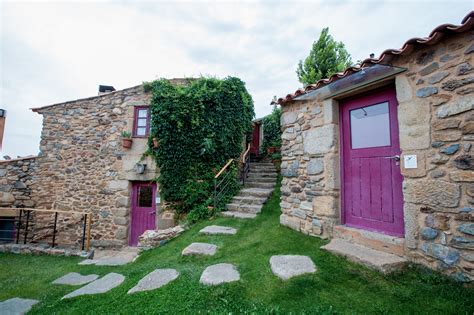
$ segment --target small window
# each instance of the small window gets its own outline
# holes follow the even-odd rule
[[[134,123],[133,136],[136,137],[146,137],[149,135],[150,125],[150,111],[148,106],[137,106],[139,107],[135,107],[134,118]]]
[[[351,109],[350,114],[352,149],[356,149],[376,147],[389,146],[390,144],[390,128],[389,109],[388,102],[378,104],[374,105],[352,110]]]
[[[151,186],[140,186],[138,192],[138,207],[152,207],[153,205],[153,187]]]

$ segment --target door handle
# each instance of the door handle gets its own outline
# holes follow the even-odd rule
[[[400,155],[393,155],[395,156],[384,157],[382,158],[389,159],[393,159],[398,162],[399,160],[400,162]]]

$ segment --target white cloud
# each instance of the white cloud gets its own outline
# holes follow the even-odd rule
[[[447,2],[373,1],[360,2],[344,1],[278,2],[274,1],[254,2],[201,1],[197,2],[165,2],[161,1],[117,2],[1,2],[1,84],[0,107],[8,109],[7,126],[3,154],[15,155],[37,154],[41,124],[40,117],[27,108],[95,95],[99,84],[109,84],[119,88],[124,88],[157,78],[208,75],[220,76],[235,75],[244,80],[255,101],[257,117],[261,117],[271,111],[269,103],[274,95],[285,95],[299,87],[295,72],[297,61],[304,58],[323,27],[329,26],[332,35],[345,43],[354,60],[363,59],[373,52],[377,54],[387,48],[399,48],[408,37],[425,36],[437,25],[447,22],[456,24],[472,8],[469,0],[454,5]]]

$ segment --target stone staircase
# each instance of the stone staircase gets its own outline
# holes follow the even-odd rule
[[[401,269],[408,263],[404,256],[405,239],[355,228],[340,225],[334,227],[334,237],[329,244],[320,247],[334,254],[346,257],[347,259],[364,265],[368,267],[379,271],[385,274]]]
[[[241,218],[255,218],[257,214],[261,212],[263,205],[271,194],[276,184],[277,176],[277,172],[273,163],[259,162],[254,162],[250,164],[250,168],[248,176],[245,182],[245,187],[235,196],[233,198],[230,203],[226,205],[226,211],[221,212],[221,216]]]

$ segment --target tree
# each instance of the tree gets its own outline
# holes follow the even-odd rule
[[[314,83],[323,78],[327,78],[337,72],[343,71],[346,68],[351,65],[352,61],[349,53],[347,52],[343,43],[335,41],[333,37],[329,33],[329,28],[325,27],[322,31],[318,40],[318,41],[313,42],[312,48],[308,57],[304,61],[300,60],[296,71],[300,82],[304,84],[305,86]]]

